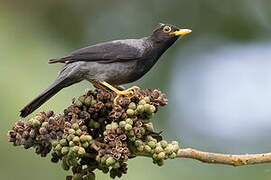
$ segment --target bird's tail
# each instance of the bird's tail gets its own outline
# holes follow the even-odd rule
[[[38,96],[34,99],[28,104],[20,111],[20,115],[21,117],[25,117],[27,116],[42,105],[43,104],[58,92],[66,86],[64,82],[64,80],[58,79],[51,85],[51,86],[44,91]]]

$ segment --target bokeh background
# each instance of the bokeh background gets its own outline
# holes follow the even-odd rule
[[[21,147],[13,147],[7,140],[7,132],[19,118],[19,110],[27,103],[53,82],[62,65],[47,65],[47,59],[65,55],[76,49],[103,41],[128,38],[137,38],[149,35],[159,22],[175,24],[182,27],[193,29],[193,33],[180,40],[164,54],[153,69],[143,78],[134,84],[144,88],[159,88],[168,95],[169,105],[161,110],[153,120],[155,127],[159,130],[164,130],[164,137],[168,140],[178,140],[183,147],[191,147],[206,151],[226,153],[258,153],[271,151],[271,70],[271,19],[271,0],[229,0],[225,1],[211,0],[142,0],[132,1],[116,0],[112,1],[96,0],[88,0],[76,1],[72,0],[42,1],[31,0],[25,1],[18,0],[0,1],[0,111],[1,116],[0,137],[0,169],[1,179],[10,180],[25,179],[32,180],[64,179],[67,173],[62,170],[59,164],[52,164],[48,158],[40,158],[31,150],[25,150]],[[253,180],[257,179],[266,180],[271,178],[271,164],[242,167],[237,168],[220,165],[211,165],[188,159],[178,159],[166,161],[163,167],[154,166],[151,159],[137,158],[129,161],[129,167],[128,174],[120,178],[129,180],[146,179],[163,180],[168,179],[211,180],[219,179],[224,180]],[[71,99],[83,93],[85,88],[92,86],[85,81],[62,91],[44,105],[38,111],[52,109],[59,113],[71,103]],[[109,179],[108,175],[97,173],[97,179]]]

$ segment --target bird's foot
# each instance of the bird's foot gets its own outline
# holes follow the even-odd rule
[[[115,91],[117,95],[114,100],[114,102],[113,100],[114,104],[117,104],[117,99],[121,96],[132,96],[134,92],[135,89],[141,89],[139,87],[135,86],[132,87],[126,90],[120,91],[118,90],[117,92]]]
[[[101,81],[98,83],[108,88],[116,93],[117,95],[114,100],[114,102],[113,100],[114,104],[117,104],[117,99],[121,96],[129,96],[133,95],[134,90],[136,89],[140,89],[139,87],[135,86],[132,87],[126,90],[119,90],[111,85],[104,81]]]

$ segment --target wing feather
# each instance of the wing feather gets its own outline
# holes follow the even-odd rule
[[[54,59],[49,60],[49,63],[58,63],[56,62],[65,63],[70,63],[78,61],[92,61],[102,63],[110,63],[114,62],[127,61],[139,59],[141,58],[144,52],[144,41],[141,39],[128,39],[126,40],[120,40],[102,43],[94,45],[79,49],[66,56],[60,58]]]

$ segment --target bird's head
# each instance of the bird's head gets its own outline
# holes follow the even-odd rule
[[[176,26],[169,24],[164,24],[160,23],[156,29],[153,32],[150,37],[153,42],[161,44],[168,44],[169,46],[173,44],[178,38],[183,36],[192,32],[192,30],[188,29],[183,29],[179,28]]]

